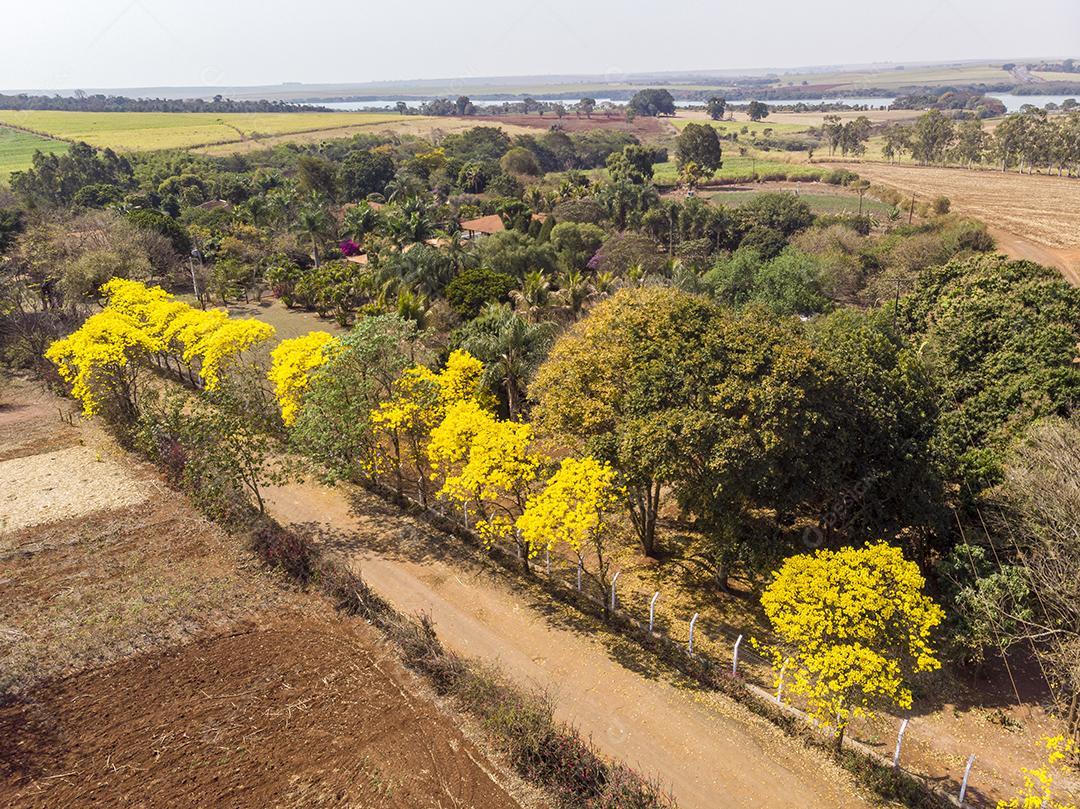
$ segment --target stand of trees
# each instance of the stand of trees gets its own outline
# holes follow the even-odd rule
[[[232,100],[216,94],[212,99],[169,99],[135,98],[97,94],[89,95],[77,90],[72,96],[33,96],[24,94],[12,95],[0,94],[0,109],[21,110],[45,110],[95,112],[217,112],[260,113],[293,112],[332,112],[329,108],[316,105],[264,100]]]
[[[978,164],[997,165],[1003,171],[1013,168],[1021,172],[1042,171],[1072,176],[1080,175],[1080,112],[1049,116],[1042,110],[1034,109],[1010,115],[1000,122],[991,133],[984,130],[978,120],[953,121],[938,110],[934,109],[924,114],[913,125],[891,126],[884,131],[883,155],[891,161],[907,154],[922,163],[956,163],[967,166]]]

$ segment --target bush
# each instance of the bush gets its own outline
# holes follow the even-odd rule
[[[481,267],[466,270],[453,279],[446,289],[446,298],[456,313],[464,319],[469,320],[477,316],[483,307],[488,303],[505,301],[517,284],[511,276]]]
[[[256,554],[269,566],[279,568],[300,584],[307,584],[313,579],[316,569],[317,551],[307,539],[271,520],[265,519],[259,522],[252,534],[252,547]]]
[[[849,185],[858,178],[858,174],[849,170],[837,168],[829,172],[822,178],[824,182],[835,185]]]

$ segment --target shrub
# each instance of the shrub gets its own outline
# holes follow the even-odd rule
[[[484,306],[489,303],[505,301],[516,284],[512,276],[482,267],[478,267],[464,271],[451,281],[446,290],[446,297],[451,306],[458,315],[467,320],[476,317]]]
[[[849,170],[838,168],[831,171],[824,175],[823,180],[824,182],[835,185],[848,185],[858,178],[858,174]]]
[[[282,569],[289,576],[301,584],[308,584],[313,578],[316,570],[317,552],[308,540],[295,532],[270,520],[261,520],[252,534],[252,546],[257,555],[269,566]]]

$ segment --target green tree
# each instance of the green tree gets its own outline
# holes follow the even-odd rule
[[[764,103],[759,101],[753,100],[747,106],[747,114],[751,121],[757,122],[762,120],[769,115],[769,107]]]
[[[516,282],[512,276],[482,266],[463,271],[454,278],[446,288],[446,298],[457,314],[465,320],[470,320],[478,315],[486,304],[505,301],[516,286]]]
[[[722,119],[726,111],[726,99],[720,97],[714,96],[709,98],[706,104],[706,111],[712,120],[718,120]]]
[[[705,124],[688,123],[676,140],[676,161],[680,169],[692,162],[701,167],[706,178],[711,177],[722,165],[722,151],[715,127]]]
[[[564,222],[556,225],[552,230],[550,236],[550,244],[555,253],[559,267],[564,271],[584,269],[589,261],[603,243],[605,235],[603,230],[595,224]]]
[[[628,109],[632,110],[637,114],[652,117],[663,115],[675,116],[675,107],[674,98],[667,89],[646,88],[636,92],[628,104]]]

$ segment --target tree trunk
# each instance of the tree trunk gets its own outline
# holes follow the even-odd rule
[[[834,742],[834,752],[837,754],[841,754],[843,747],[843,742],[845,730],[845,726],[839,726],[836,732]]]

